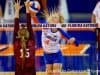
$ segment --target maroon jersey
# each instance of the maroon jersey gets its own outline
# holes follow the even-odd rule
[[[32,30],[31,19],[30,14],[27,14],[27,28],[29,33],[29,37],[26,43],[25,55],[24,59],[24,61],[22,56],[23,50],[21,46],[22,42],[21,42],[20,38],[16,38],[18,37],[19,23],[19,18],[15,18],[14,33],[14,49],[15,63],[16,63],[15,68],[15,75],[23,75],[21,74],[26,75],[35,75],[35,71],[36,73],[35,68],[35,44],[34,35]]]

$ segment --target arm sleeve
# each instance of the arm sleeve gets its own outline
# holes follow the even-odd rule
[[[16,38],[18,34],[17,35],[19,28],[19,18],[15,18],[14,23],[14,37],[13,41],[15,44]]]
[[[59,28],[58,30],[60,31],[62,35],[68,39],[72,38],[71,37],[68,33],[63,30]],[[74,41],[76,42],[74,42],[77,47],[79,44],[77,40]]]
[[[63,30],[59,28],[58,30],[60,31],[62,35],[68,39],[70,39],[72,37],[68,35],[68,33]]]

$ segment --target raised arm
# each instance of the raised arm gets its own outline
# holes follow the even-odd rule
[[[29,5],[30,7],[29,2],[29,0],[27,0],[25,3],[26,10],[27,20],[27,28],[29,32],[30,38],[31,39],[33,39],[34,38],[32,26],[31,21],[31,16],[29,10]]]
[[[68,43],[75,43],[76,46],[80,45],[79,44],[77,40],[73,37],[71,37],[68,33],[63,30],[59,28],[58,29],[61,33],[62,35],[68,39]]]
[[[40,28],[32,28],[31,21],[31,20],[35,23],[39,23],[39,21],[37,17],[35,12],[33,13],[34,12],[30,13],[29,8],[30,7],[29,0],[27,0],[25,3],[26,10],[27,18],[27,26],[29,31],[36,31]],[[41,28],[40,30],[42,30]],[[34,30],[31,30],[32,29]]]
[[[18,3],[18,0],[17,1],[17,3],[16,1],[14,6],[15,8],[15,12],[14,25],[14,37],[13,41],[15,44],[16,36],[17,38],[17,33],[19,29],[19,12],[21,8],[20,3],[19,1]]]

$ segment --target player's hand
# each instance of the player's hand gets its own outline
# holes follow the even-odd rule
[[[19,12],[22,7],[20,4],[20,0],[19,1],[17,0],[17,3],[16,1],[14,5],[15,11],[15,17],[18,18],[19,18]]]
[[[31,13],[29,10],[30,4],[30,0],[26,0],[26,2],[24,2],[26,9],[26,13],[30,13],[32,17],[33,16],[36,16],[36,13],[34,12]]]
[[[14,6],[15,8],[15,12],[19,12],[22,7],[20,4],[21,1],[19,0],[20,1],[17,0],[17,2],[15,2]]]
[[[24,2],[26,8],[29,8],[30,4],[28,3],[31,1],[27,0],[25,1],[27,2]]]
[[[73,37],[69,39],[67,43],[70,44],[74,44],[74,43],[76,39]]]
[[[28,3],[31,1],[27,0],[25,1],[27,2],[24,2],[26,9],[26,13],[29,13],[29,8],[30,4]]]

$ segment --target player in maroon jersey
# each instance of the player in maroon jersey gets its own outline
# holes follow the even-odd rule
[[[21,28],[19,25],[19,12],[22,6],[20,6],[20,1],[16,0],[18,1],[15,3],[15,20],[14,24],[15,22],[14,29],[14,41],[13,39],[14,43],[14,49],[15,63],[16,64],[15,67],[15,75],[36,75],[35,66],[35,42],[33,32],[32,30],[31,19],[29,12],[28,8],[29,9],[27,4],[25,2],[26,10],[27,18],[27,22],[26,27],[28,28],[25,28],[25,25],[21,25]]]

